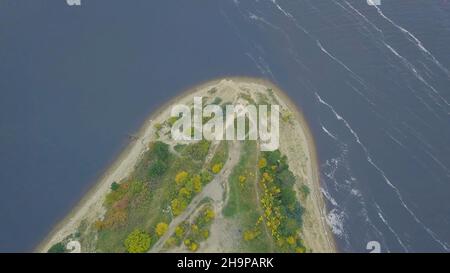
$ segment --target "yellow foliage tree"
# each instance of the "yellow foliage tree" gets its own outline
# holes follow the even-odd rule
[[[198,249],[198,247],[197,243],[193,242],[192,242],[190,246],[190,250],[194,252]]]
[[[161,237],[163,235],[167,232],[168,228],[168,224],[163,222],[161,222],[157,224],[155,230],[156,234]]]
[[[180,215],[182,213],[186,206],[186,204],[182,201],[176,198],[175,199],[171,201],[171,207],[173,215],[176,216]]]
[[[203,238],[207,239],[209,236],[209,230],[208,229],[204,229],[202,233],[203,237]]]
[[[244,232],[244,240],[246,241],[250,241],[254,239],[258,236],[259,233],[256,231],[249,230]]]
[[[184,187],[180,189],[179,194],[181,196],[183,196],[189,199],[191,195],[191,193],[189,189],[185,187]]]
[[[266,172],[264,172],[263,175],[263,179],[268,182],[272,182],[273,180],[272,176],[268,173]]]
[[[177,226],[175,229],[175,233],[177,237],[181,238],[184,234],[184,228],[181,226]]]
[[[182,171],[178,173],[175,178],[175,181],[178,186],[183,186],[186,181],[188,177],[188,173],[186,171]]]
[[[215,175],[216,174],[220,172],[222,168],[222,164],[220,163],[218,163],[214,165],[213,164],[212,171]]]
[[[147,251],[150,247],[151,238],[150,235],[146,233],[146,232],[139,229],[136,229],[128,235],[125,241],[125,246],[128,252],[131,253],[143,253]]]
[[[214,218],[215,217],[215,213],[212,209],[208,208],[207,210],[206,208],[205,215],[205,216],[208,221]]]
[[[293,245],[296,243],[296,240],[294,236],[288,236],[286,240],[288,244]]]
[[[298,247],[295,249],[296,253],[305,253],[306,251],[307,250],[303,247]]]

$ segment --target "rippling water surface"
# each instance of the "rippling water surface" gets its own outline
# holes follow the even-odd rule
[[[323,194],[329,207],[328,219],[341,251],[366,251],[367,241],[379,241],[383,251],[399,252],[430,251],[450,252],[450,49],[450,2],[443,0],[382,0],[382,6],[368,6],[365,0],[155,1],[82,1],[82,7],[69,7],[62,1],[18,1],[0,1],[0,218],[0,251],[30,251],[80,198],[127,143],[127,134],[136,131],[147,115],[159,105],[188,87],[211,78],[239,75],[264,77],[273,81],[286,91],[304,112],[313,131],[318,147]]]

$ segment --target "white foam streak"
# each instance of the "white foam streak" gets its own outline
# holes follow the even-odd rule
[[[276,8],[291,20],[293,20],[292,21],[296,27],[303,31],[304,33],[309,35],[309,33],[304,27],[300,25],[293,15],[285,10],[278,4],[276,0],[271,0],[271,1],[276,7]]]
[[[378,215],[381,220],[385,225],[391,232],[395,237],[398,242],[402,247],[405,251],[406,252],[408,252],[408,248],[406,246],[402,241],[398,235],[389,224],[384,217],[380,208],[376,202],[375,205],[377,209],[377,213]]]
[[[322,130],[329,136],[333,139],[337,141],[338,140],[336,136],[330,132],[327,128],[322,125],[321,126]]]
[[[383,31],[379,28],[373,23],[365,16],[358,10],[351,5],[351,4],[346,1],[344,1],[346,4],[348,6],[356,13],[361,17],[362,17],[365,22],[372,26],[375,30],[381,34],[383,34]],[[339,5],[342,7],[342,6],[340,3]],[[336,1],[335,3],[337,3]]]
[[[448,69],[441,64],[434,56],[434,55],[425,48],[420,40],[410,32],[401,26],[397,24],[391,19],[385,15],[379,7],[375,6],[373,7],[376,8],[376,9],[379,15],[382,17],[407,36],[410,41],[414,42],[424,55],[426,56],[442,70],[448,76],[446,77],[450,77],[450,73]]]
[[[397,57],[398,57],[407,68],[410,69],[415,76],[420,81],[427,87],[431,90],[448,106],[450,106],[449,102],[444,98],[441,95],[437,90],[426,81],[418,71],[415,66],[411,63],[404,57],[402,56],[391,46],[388,43],[384,42],[385,46]],[[436,99],[435,101],[440,107],[441,105]]]

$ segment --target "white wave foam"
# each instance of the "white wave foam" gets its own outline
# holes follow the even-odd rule
[[[336,209],[332,209],[328,214],[326,220],[328,224],[331,228],[332,232],[339,237],[345,237],[344,226],[344,221],[345,215],[343,211],[339,211]]]
[[[354,137],[356,142],[360,145],[366,156],[366,159],[369,163],[379,174],[383,179],[388,186],[392,189],[397,196],[400,203],[413,219],[417,223],[440,245],[447,251],[450,251],[449,246],[444,242],[439,239],[437,235],[420,220],[409,207],[406,203],[402,195],[397,187],[392,184],[392,183],[385,173],[373,160],[368,150],[361,141],[357,134],[352,128],[348,122],[340,115],[336,111],[333,107],[322,99],[316,92],[316,97],[320,103],[328,107],[334,114],[337,119],[343,122],[343,123]]]
[[[328,191],[327,191],[323,188],[321,188],[321,191],[325,198],[335,207],[339,207],[339,206],[335,199],[332,197],[331,196]]]

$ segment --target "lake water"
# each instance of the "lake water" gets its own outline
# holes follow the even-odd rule
[[[63,1],[0,1],[0,251],[30,251],[79,200],[126,145],[127,135],[136,131],[150,113],[167,100],[191,86],[213,78],[228,76],[254,76],[267,78],[283,88],[304,112],[315,137],[319,155],[323,192],[329,209],[328,218],[341,251],[365,252],[368,241],[379,241],[382,251],[401,252],[427,251],[450,252],[450,72],[450,2],[443,0],[383,0],[378,9],[366,4],[366,0],[190,1],[123,1],[111,0],[83,1],[80,7],[70,7]]]

